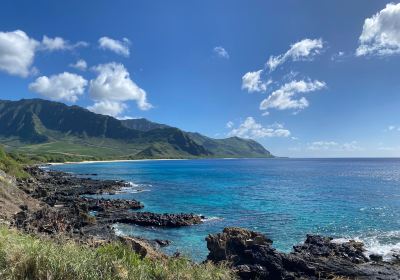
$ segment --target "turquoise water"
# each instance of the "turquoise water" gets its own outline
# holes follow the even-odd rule
[[[58,165],[51,168],[67,172],[78,173],[97,173],[96,178],[125,180],[131,182],[131,186],[125,189],[123,193],[105,197],[114,198],[135,199],[144,203],[145,211],[177,213],[182,212],[191,212],[204,215],[208,218],[203,225],[174,229],[145,228],[137,226],[117,225],[118,230],[123,234],[171,240],[172,244],[165,249],[169,254],[178,251],[198,261],[204,259],[207,254],[205,238],[207,234],[220,232],[225,226],[240,226],[264,233],[273,240],[276,248],[289,252],[293,245],[303,241],[307,233],[316,233],[341,238],[355,238],[364,241],[371,252],[380,253],[389,258],[392,250],[400,250],[400,159],[241,159],[233,160],[214,159],[202,160],[142,161]]]

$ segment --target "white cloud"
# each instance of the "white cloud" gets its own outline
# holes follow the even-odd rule
[[[29,38],[25,32],[20,30],[9,32],[0,32],[0,70],[9,73],[9,74],[24,77],[28,76],[31,73],[32,69],[31,67],[33,63],[36,49],[39,44],[35,39]]]
[[[232,129],[228,134],[228,136],[235,136],[244,138],[248,138],[255,139],[269,137],[290,137],[290,131],[286,129],[285,130],[281,124],[279,127],[263,127],[261,124],[257,123],[253,117],[247,117],[245,121],[241,124],[240,124],[238,128]]]
[[[370,18],[365,19],[362,32],[359,38],[360,44],[356,51],[356,56],[361,56],[370,54],[385,55],[396,54],[400,53],[400,4],[395,4],[391,3],[386,5],[386,7]]]
[[[232,128],[234,125],[235,124],[231,121],[229,121],[226,123],[226,127],[228,128]]]
[[[308,150],[319,151],[346,151],[350,152],[355,151],[360,151],[363,149],[358,145],[357,141],[354,141],[346,143],[341,143],[343,144],[333,141],[314,141],[316,142],[309,143],[307,148]]]
[[[87,107],[87,109],[91,111],[99,114],[108,115],[116,117],[120,114],[127,108],[126,104],[116,101],[118,102],[114,101],[102,100],[104,101],[95,102],[94,105]]]
[[[106,106],[112,112],[116,112],[117,108],[121,109],[120,114],[126,107],[123,102],[131,100],[135,101],[141,110],[147,110],[153,107],[147,100],[146,92],[131,80],[129,73],[123,65],[115,62],[111,63],[99,65],[93,68],[98,74],[96,78],[90,81],[90,85],[89,92],[91,97],[98,103],[102,101],[106,102],[96,106],[105,110]],[[119,102],[119,107],[114,104]],[[91,107],[95,108],[96,104]]]
[[[400,131],[400,126],[391,125],[387,127],[386,131]]]
[[[119,116],[115,117],[119,120],[123,120],[134,119],[139,119],[142,117],[133,116],[125,115],[123,116]]]
[[[249,92],[263,92],[267,90],[268,85],[272,83],[271,79],[265,82],[261,80],[261,75],[263,71],[264,70],[258,70],[260,71],[249,72],[245,74],[242,78],[242,88],[243,90],[247,90]]]
[[[213,50],[216,55],[221,58],[229,59],[229,55],[227,51],[222,46],[218,46],[213,49]]]
[[[86,86],[87,82],[84,78],[78,75],[66,72],[60,74],[49,76],[51,77],[43,76],[37,78],[34,82],[29,85],[29,89],[34,92],[38,93],[53,100],[62,100],[71,102],[75,102],[78,100],[78,96],[83,94]]]
[[[79,70],[84,71],[87,69],[87,62],[85,60],[81,59],[80,58],[77,62],[69,65],[71,67]]]
[[[295,97],[296,94],[301,93],[305,93],[320,90],[326,87],[326,83],[317,80],[313,81],[305,81],[303,80],[297,81],[296,80],[285,84],[278,89],[273,92],[265,99],[261,102],[260,106],[260,110],[268,110],[272,108],[280,110],[292,109],[301,110],[309,106],[308,100],[304,97],[297,99]],[[269,113],[265,113],[266,115]]]
[[[4,71],[12,75],[18,75],[16,76],[26,77],[31,74],[34,74],[39,71],[34,67],[32,67],[36,51],[71,50],[78,47],[88,46],[88,43],[82,41],[72,44],[60,37],[50,38],[44,35],[42,42],[39,42],[34,39],[29,37],[24,31],[17,30],[10,32],[0,32],[0,70]]]
[[[89,44],[87,42],[81,41],[74,44],[72,44],[68,41],[60,37],[57,37],[51,38],[44,35],[40,47],[43,50],[53,51],[60,50],[70,50],[74,49],[78,47],[87,47]]]
[[[286,53],[276,56],[270,56],[269,61],[268,59],[267,65],[271,71],[275,70],[278,66],[282,64],[289,59],[291,59],[294,61],[298,61],[306,59],[311,59],[315,55],[320,53],[320,51],[323,47],[323,43],[322,39],[304,39],[291,45],[291,47]]]
[[[117,40],[107,37],[101,37],[98,42],[101,49],[109,50],[114,52],[120,55],[128,57],[130,55],[130,51],[129,49],[130,43],[129,39],[125,38],[122,39],[122,41]]]
[[[331,55],[331,60],[334,61],[340,62],[344,60],[345,56],[345,52],[341,51],[338,52]]]

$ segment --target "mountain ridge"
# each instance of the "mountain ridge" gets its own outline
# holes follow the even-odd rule
[[[119,120],[113,117],[94,113],[84,108],[75,105],[69,106],[63,103],[40,99],[22,99],[18,101],[0,100],[0,143],[6,146],[8,150],[13,150],[33,154],[59,154],[99,158],[122,158],[126,159],[143,158],[185,158],[208,157],[274,157],[262,145],[253,140],[234,137],[223,139],[214,139],[197,133],[184,131],[178,128],[163,124],[156,123],[143,118],[135,119]]]

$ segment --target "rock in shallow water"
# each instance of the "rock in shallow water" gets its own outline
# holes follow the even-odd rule
[[[308,235],[304,244],[294,247],[294,251],[288,254],[280,252],[272,247],[272,241],[262,234],[239,228],[225,228],[222,233],[210,235],[206,238],[209,253],[207,260],[217,263],[227,261],[242,279],[331,279],[335,276],[340,276],[351,279],[400,279],[400,266],[394,263],[382,262],[371,262],[364,254],[363,243],[352,241],[339,244],[332,242],[332,238],[323,237],[315,235]]]
[[[147,212],[133,212],[129,213],[125,211],[124,212],[118,211],[102,213],[97,216],[98,220],[104,223],[114,223],[133,224],[143,226],[171,227],[177,227],[188,226],[202,223],[200,216],[193,214],[187,214],[183,213],[179,214],[162,214]]]

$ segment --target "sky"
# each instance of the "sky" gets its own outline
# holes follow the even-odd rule
[[[276,156],[303,157],[399,157],[400,151],[400,3],[376,0],[281,1],[242,0],[164,1],[160,0],[134,1],[71,0],[67,1],[36,1],[5,0],[0,3],[0,99],[42,98],[84,107],[94,112],[113,116],[121,119],[142,117],[216,138],[236,136],[256,139]]]

